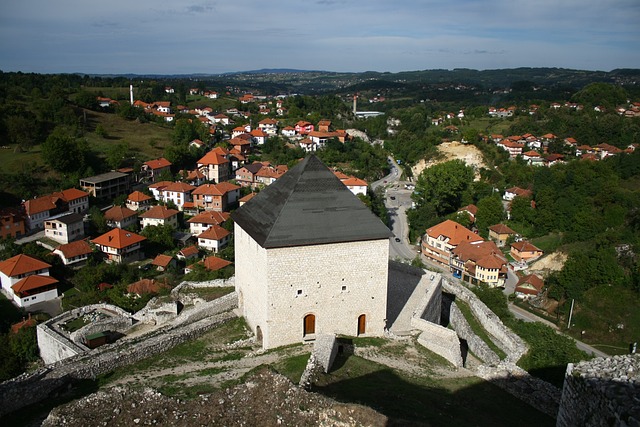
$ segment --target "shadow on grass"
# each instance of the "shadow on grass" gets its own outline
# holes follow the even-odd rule
[[[478,426],[555,426],[555,420],[505,392],[491,383],[474,378],[456,378],[432,380],[425,378],[413,378],[410,382],[385,366],[375,364],[355,356],[341,355],[337,358],[336,369],[320,378],[313,387],[314,391],[343,402],[361,404],[372,408],[389,417],[389,425]]]

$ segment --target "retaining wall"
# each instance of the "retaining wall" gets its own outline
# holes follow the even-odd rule
[[[314,343],[313,349],[299,383],[302,387],[309,388],[315,381],[317,377],[321,372],[328,373],[334,361],[337,354],[338,348],[336,336],[335,334],[325,334],[319,336]]]
[[[499,356],[487,345],[485,341],[476,335],[465,317],[458,307],[455,302],[452,302],[450,307],[449,316],[449,321],[451,326],[460,338],[466,340],[469,350],[484,362],[489,364],[494,365],[500,362]]]
[[[459,367],[463,366],[463,362],[460,349],[460,341],[455,331],[433,323],[429,322],[418,317],[411,318],[411,326],[422,331],[418,338],[418,342],[426,348],[443,357],[455,366]]]

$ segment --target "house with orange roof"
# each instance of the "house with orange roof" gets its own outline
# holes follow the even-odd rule
[[[155,266],[157,270],[162,272],[167,270],[171,267],[176,265],[176,260],[172,257],[168,255],[158,254],[151,263],[151,265]]]
[[[273,136],[277,134],[278,126],[278,121],[274,119],[269,118],[265,118],[258,123],[258,128],[268,135]],[[295,129],[292,128],[294,131],[295,133]]]
[[[58,297],[57,286],[58,281],[49,275],[50,264],[24,254],[20,254],[0,262],[0,281],[3,293],[19,307],[27,307],[37,303],[52,300]]]
[[[199,139],[195,139],[191,141],[190,140],[189,146],[197,149],[203,148],[207,145],[201,140]]]
[[[525,145],[524,143],[516,142],[509,139],[505,139],[495,144],[499,147],[509,152],[510,157],[513,158],[518,157],[516,156],[521,155]]]
[[[250,132],[250,134],[252,138],[252,143],[255,145],[264,145],[267,139],[268,135],[267,133],[260,129],[255,129]]]
[[[202,212],[191,218],[187,221],[189,224],[190,232],[194,237],[204,232],[212,226],[216,225],[220,226],[229,220],[230,216],[229,212],[211,211]]]
[[[153,196],[154,199],[160,202],[164,202],[164,197],[163,192],[164,188],[165,188],[170,185],[173,184],[173,181],[159,181],[148,186],[148,190],[150,191]]]
[[[231,137],[232,139],[237,137],[243,134],[251,132],[251,128],[250,124],[245,124],[247,125],[239,125],[232,129],[231,133]]]
[[[254,162],[254,163],[247,165],[242,166],[235,171],[235,179],[238,184],[242,187],[250,187],[255,188],[257,182],[255,176],[265,165],[260,162]]]
[[[551,166],[562,163],[565,163],[564,156],[565,155],[555,153],[548,155],[545,159],[546,165],[550,167]]]
[[[430,260],[448,266],[450,261],[451,251],[462,242],[478,242],[484,240],[479,236],[460,224],[450,220],[446,220],[426,230],[426,234],[422,237],[421,248],[422,254]]]
[[[115,228],[104,234],[92,240],[97,249],[105,255],[107,262],[125,263],[126,262],[137,261],[143,258],[142,244],[146,239],[145,237],[132,232],[123,230],[119,228]]]
[[[86,212],[89,208],[89,194],[86,192],[75,188],[72,188],[52,193],[52,196],[59,198],[65,201],[68,205],[67,210],[76,213],[82,213]]]
[[[49,238],[63,244],[76,240],[84,238],[85,237],[83,215],[76,213],[71,213],[67,212],[47,219],[44,224],[45,232],[45,237]]]
[[[355,195],[361,194],[366,196],[367,192],[368,184],[367,182],[354,176],[350,176],[338,171],[334,171],[334,173],[347,188]]]
[[[280,165],[274,167],[269,165],[261,168],[255,175],[256,186],[261,184],[267,186],[271,184],[277,180],[288,171],[287,170],[286,166]]]
[[[522,299],[528,299],[536,296],[540,294],[544,287],[544,283],[543,279],[538,276],[534,274],[530,274],[520,278],[516,285],[515,290],[515,294],[517,298]]]
[[[193,271],[193,266],[197,264],[203,265],[206,270],[211,271],[217,271],[222,269],[232,264],[232,262],[223,259],[215,256],[210,256],[190,266],[185,267],[185,275]]]
[[[142,164],[141,169],[141,176],[147,178],[151,182],[155,182],[162,173],[166,172],[170,172],[170,166],[173,164],[164,158],[163,157],[156,159],[147,161]]]
[[[251,139],[235,137],[228,141],[230,146],[234,149],[240,154],[245,155],[251,152]]]
[[[239,199],[239,206],[242,206],[258,194],[253,192]]]
[[[76,189],[69,189],[32,199],[27,200],[22,203],[22,207],[25,214],[26,225],[29,230],[42,229],[46,219],[56,215],[70,211],[78,213],[84,213],[88,208],[88,200],[89,194],[83,191]]]
[[[281,134],[286,137],[292,137],[296,136],[296,131],[294,127],[290,126],[287,126],[282,129]]]
[[[297,135],[307,135],[308,133],[313,131],[315,127],[312,123],[305,121],[300,120],[296,123],[294,127]]]
[[[11,238],[18,238],[26,233],[26,225],[23,213],[18,208],[4,208],[0,210],[0,239]]]
[[[217,123],[221,123],[224,125],[229,125],[231,121],[230,121],[229,117],[223,114],[218,114],[214,116],[214,122]]]
[[[472,204],[468,205],[460,208],[457,212],[465,213],[469,216],[469,220],[471,224],[475,223],[477,213],[478,209],[476,205]]]
[[[176,258],[180,260],[188,260],[192,258],[197,258],[199,255],[199,251],[197,247],[198,246],[192,245],[181,249],[176,255]]]
[[[518,262],[529,262],[539,258],[544,254],[544,252],[531,243],[527,241],[522,240],[522,241],[512,243],[511,245],[510,252],[511,256]]]
[[[544,159],[537,151],[532,150],[525,152],[522,156],[523,160],[527,162],[527,164],[535,166],[543,166],[544,164]]]
[[[503,196],[503,200],[511,201],[516,197],[532,197],[532,191],[527,189],[523,189],[519,187],[513,187],[506,189],[504,194]]]
[[[192,197],[191,192],[196,188],[195,186],[185,182],[174,182],[169,184],[161,190],[162,194],[162,198],[166,203],[173,202],[177,206],[180,211],[182,211],[185,203],[192,202]]]
[[[458,245],[451,251],[450,266],[452,272],[455,277],[474,284],[483,283],[491,287],[503,287],[507,276],[507,268],[508,262],[496,244],[491,241],[478,241],[474,242],[464,241]]]
[[[240,186],[226,182],[222,182],[217,184],[204,184],[196,188],[192,193],[194,205],[196,209],[203,210],[212,210],[221,212],[230,210],[230,207],[235,205],[240,195]]]
[[[151,294],[154,295],[159,293],[163,289],[169,289],[170,287],[166,284],[158,281],[154,279],[142,279],[127,286],[127,292],[130,294],[134,294],[140,296]]]
[[[90,254],[93,253],[93,250],[86,240],[80,240],[69,243],[58,246],[52,253],[59,256],[64,265],[80,264],[87,260]]]
[[[220,147],[216,147],[210,151],[197,161],[197,167],[205,176],[207,180],[217,183],[223,182],[229,180],[231,175],[231,166],[228,152]]]
[[[489,227],[489,239],[495,241],[500,248],[505,245],[508,238],[516,235],[516,232],[506,225],[504,224],[496,224]]]
[[[130,209],[126,207],[118,206],[113,206],[104,213],[104,217],[109,227],[114,227],[118,228],[123,229],[136,225],[138,221],[138,212]]]
[[[206,182],[206,177],[199,169],[195,169],[190,171],[188,170],[180,170],[179,174],[182,178],[183,181],[188,183],[196,187]]]
[[[154,198],[137,190],[128,195],[125,205],[127,208],[133,211],[144,211],[148,209],[152,206],[152,202]]]
[[[179,211],[161,205],[157,205],[139,215],[141,221],[141,225],[143,229],[148,226],[158,226],[169,225],[177,229],[178,227],[178,215]]]
[[[222,249],[227,246],[230,240],[231,233],[218,225],[212,225],[205,231],[197,236],[197,247],[217,253]]]

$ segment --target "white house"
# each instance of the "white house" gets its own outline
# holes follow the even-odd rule
[[[63,244],[83,238],[85,236],[84,229],[83,215],[76,213],[66,213],[45,220],[45,237],[49,238]]]
[[[197,236],[197,243],[200,248],[214,252],[218,252],[225,247],[226,247],[230,239],[231,232],[217,225],[213,225],[204,232]]]
[[[21,254],[0,262],[0,281],[2,286],[2,290],[8,298],[20,307],[27,307],[37,303],[52,300],[58,297],[57,285],[58,281],[49,275],[49,269],[51,265],[37,259],[23,254]]]
[[[137,224],[138,218],[138,212],[130,209],[126,207],[117,206],[113,206],[104,213],[104,217],[109,227],[114,227],[123,229]]]
[[[58,255],[61,259],[64,265],[78,264],[87,260],[89,256],[93,251],[91,247],[86,240],[79,240],[77,241],[61,245],[53,251],[53,254]]]
[[[255,196],[231,215],[235,223],[236,285],[240,308],[248,324],[266,349],[294,343],[313,340],[320,334],[332,334],[381,336],[385,329],[390,231],[362,202],[347,189],[333,173],[314,156],[306,158],[281,178]]]
[[[193,185],[183,182],[175,182],[168,185],[161,190],[163,200],[167,202],[171,201],[177,206],[180,211],[182,211],[185,203],[193,201],[192,200],[191,192],[197,187]]]
[[[166,206],[157,205],[140,215],[141,225],[143,229],[147,226],[155,226],[170,225],[176,229],[178,228],[178,215],[179,211],[165,207]]]
[[[197,236],[207,230],[211,227],[215,225],[219,226],[226,222],[230,218],[230,214],[228,212],[212,211],[204,211],[193,217],[188,220],[190,232],[193,236]]]

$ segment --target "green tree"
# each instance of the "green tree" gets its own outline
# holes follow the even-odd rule
[[[85,159],[87,151],[85,146],[81,144],[74,138],[62,127],[56,127],[46,140],[42,145],[42,157],[45,162],[55,170],[61,172],[72,172],[81,170],[85,165]]]
[[[148,255],[153,256],[171,250],[175,248],[175,243],[173,239],[173,234],[176,230],[170,225],[160,225],[158,226],[147,226],[141,231],[141,235],[147,238],[146,251]]]
[[[130,154],[130,145],[126,142],[121,142],[117,144],[109,147],[106,153],[106,161],[109,167],[114,170],[120,168],[123,164],[125,160],[129,158]]]
[[[418,206],[429,205],[433,206],[436,214],[442,216],[454,212],[459,209],[462,205],[463,200],[470,199],[470,195],[468,191],[473,182],[474,172],[472,168],[468,166],[461,160],[454,160],[438,164],[424,170],[418,178],[415,190],[412,197]]]
[[[476,216],[476,222],[480,235],[487,238],[488,232],[488,227],[501,222],[504,218],[504,213],[502,201],[499,195],[493,195],[493,196],[482,198],[477,204],[478,210]]]

